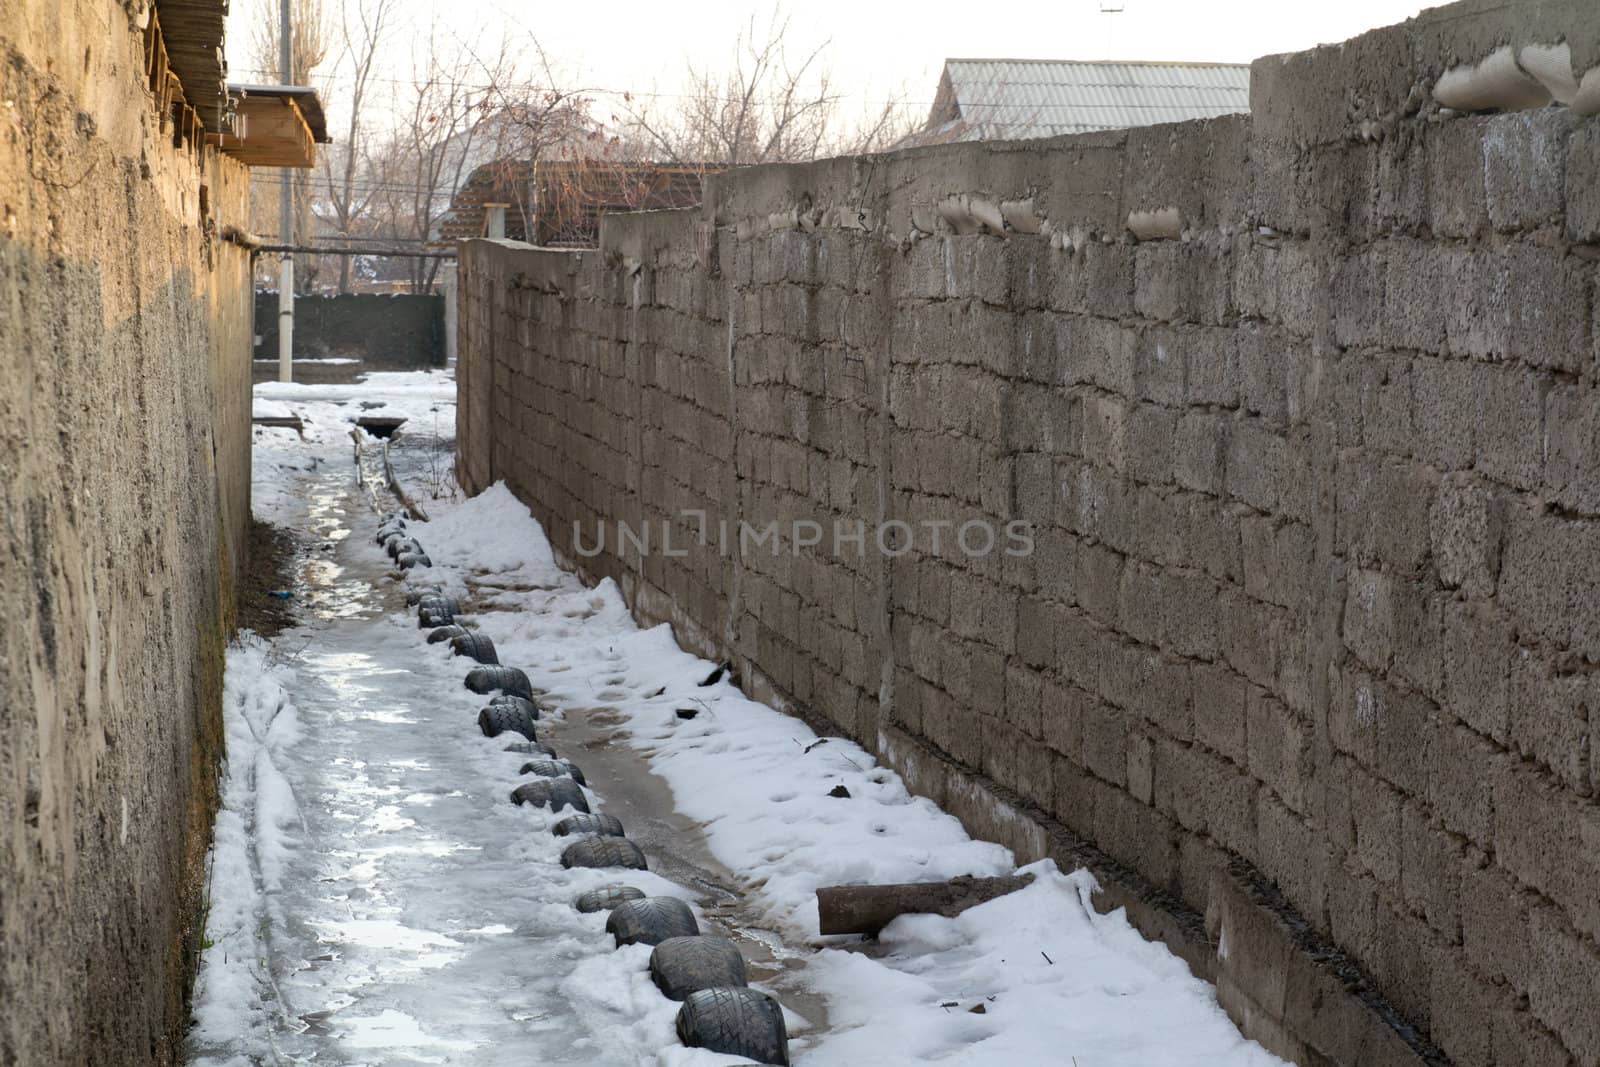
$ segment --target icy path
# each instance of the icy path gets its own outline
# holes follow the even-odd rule
[[[371,538],[372,518],[352,483],[346,419],[375,399],[448,436],[453,386],[438,376],[387,375],[353,389],[263,387],[257,391],[307,417],[307,440],[283,430],[257,433],[257,512],[329,546],[308,566],[305,626],[231,651],[227,683],[229,762],[213,860],[212,905],[192,1043],[195,1064],[712,1064],[732,1061],[675,1045],[672,1005],[645,978],[646,948],[612,951],[602,915],[579,915],[569,901],[617,873],[562,871],[548,816],[507,802],[521,758],[475,730],[477,699],[460,687],[465,662],[424,643]],[[522,667],[566,714],[540,734],[582,765],[587,745],[631,746],[669,786],[682,823],[702,826],[713,858],[739,884],[722,896],[656,860],[691,891],[649,874],[627,874],[641,888],[699,899],[702,918],[756,931],[754,979],[790,1007],[791,1051],[798,1065],[889,1064],[1269,1065],[1280,1062],[1238,1035],[1205,986],[1163,947],[1143,941],[1119,915],[1099,916],[1086,904],[1092,881],[1037,864],[1035,885],[951,920],[909,916],[886,930],[870,956],[816,934],[816,885],[1010,872],[1010,853],[967,835],[854,744],[816,735],[726,685],[699,686],[711,666],[677,649],[666,627],[638,631],[613,585],[586,590],[553,564],[541,529],[502,487],[467,502],[434,504],[434,522],[414,528],[437,565],[425,576],[464,596],[506,663]],[[416,454],[408,483],[434,477],[439,456]]]

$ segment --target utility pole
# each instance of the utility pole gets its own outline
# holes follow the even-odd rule
[[[279,292],[279,381],[292,382],[292,354],[294,319],[294,258],[292,252],[281,253]],[[280,242],[286,246],[294,244],[293,219],[293,195],[294,171],[283,167],[280,172]],[[280,0],[280,18],[281,84],[290,85],[293,80],[293,66],[290,0]]]

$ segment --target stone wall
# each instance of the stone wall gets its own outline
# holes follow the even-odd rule
[[[1301,1063],[1600,1063],[1600,760],[1591,743],[1600,708],[1600,383],[1595,291],[1600,232],[1600,30],[1586,3],[1471,1],[1330,49],[1257,61],[1250,116],[1036,142],[960,145],[712,177],[704,210],[607,217],[598,252],[558,252],[490,241],[463,246],[458,474],[470,490],[504,478],[575,567],[619,581],[641,619],[672,621],[686,646],[736,663],[753,693],[864,742],[981,835],[1097,872],[1110,905],[1185,955],[1247,1032]],[[1511,63],[1554,41],[1567,43],[1572,87],[1542,68],[1571,106],[1496,112],[1551,98]],[[969,521],[1031,529],[1032,554],[968,553],[955,535]],[[877,550],[873,530],[907,523],[915,543]],[[776,523],[777,543],[739,544],[739,529]]]
[[[294,353],[296,358],[346,358],[359,360],[367,370],[410,370],[445,366],[445,297],[435,294],[343,294],[296,297],[295,306]],[[276,364],[278,356],[278,293],[260,290],[255,296],[256,335],[261,339],[255,348],[255,360]]]
[[[0,1],[0,449],[0,937],[0,1064],[156,1063],[176,1061],[197,926],[221,738],[221,673],[249,515],[249,274],[247,253],[218,240],[220,228],[245,220],[247,178],[243,168],[202,147],[178,146],[145,87],[137,3]]]

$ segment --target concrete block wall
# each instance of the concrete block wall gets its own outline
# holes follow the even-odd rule
[[[177,145],[145,83],[141,3],[0,1],[0,441],[0,946],[0,1064],[130,1064],[178,1062],[190,979],[200,946],[202,898],[221,739],[221,672],[250,514],[250,273],[247,253],[220,240],[220,231],[247,220],[247,172],[212,149]]]
[[[1599,763],[1590,742],[1600,719],[1600,567],[1597,284],[1600,236],[1591,190],[1600,126],[1578,106],[1465,115],[1440,107],[1435,83],[1495,51],[1565,41],[1577,80],[1600,61],[1585,5],[1473,2],[1325,50],[1257,61],[1251,116],[1039,142],[961,145],[714,177],[702,211],[607,217],[598,252],[556,252],[483,241],[464,246],[461,291],[461,481],[473,489],[503,478],[545,524],[558,551],[589,574],[617,579],[642,619],[672,621],[686,645],[738,664],[750,690],[867,744],[985,837],[1097,871],[1104,900],[1183,953],[1249,1033],[1300,1063],[1600,1063]],[[956,534],[974,519],[997,531],[1025,523],[1032,553],[967,552]],[[779,527],[777,544],[720,545],[721,523]],[[879,552],[874,530],[909,523],[915,537]],[[647,552],[614,539],[617,520],[654,538]]]

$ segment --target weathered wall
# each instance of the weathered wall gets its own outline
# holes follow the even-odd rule
[[[294,354],[298,358],[350,358],[359,360],[371,370],[408,370],[444,366],[446,354],[444,297],[440,295],[382,294],[343,294],[339,295],[298,297],[295,302]],[[256,360],[276,362],[278,352],[278,293],[259,290],[255,296],[256,331],[262,342],[254,348]]]
[[[216,239],[220,226],[244,219],[246,174],[214,153],[175,147],[142,83],[142,48],[129,3],[0,1],[0,476],[0,988],[0,1064],[171,1063],[176,1055],[203,872],[220,738],[221,670],[249,510],[249,274],[247,254]]]
[[[618,579],[642,618],[671,620],[691,647],[736,660],[754,691],[864,741],[981,834],[1098,871],[1111,903],[1182,952],[1248,1032],[1302,1063],[1600,1064],[1600,763],[1591,742],[1600,712],[1600,337],[1595,326],[1600,120],[1563,107],[1468,117],[1441,111],[1429,93],[1438,75],[1495,47],[1567,40],[1578,73],[1600,64],[1589,4],[1472,2],[1333,48],[1257,62],[1251,116],[1031,143],[956,146],[714,177],[704,211],[608,217],[598,253],[553,252],[488,241],[465,245],[461,287],[459,475],[470,490],[504,478],[576,566]],[[824,543],[720,552],[719,523],[819,522]],[[968,519],[1032,524],[1034,554],[968,556],[953,534]],[[916,523],[916,548],[901,555],[830,544],[836,521]],[[651,551],[615,539],[615,521],[651,531]],[[925,522],[948,522],[934,552]]]

